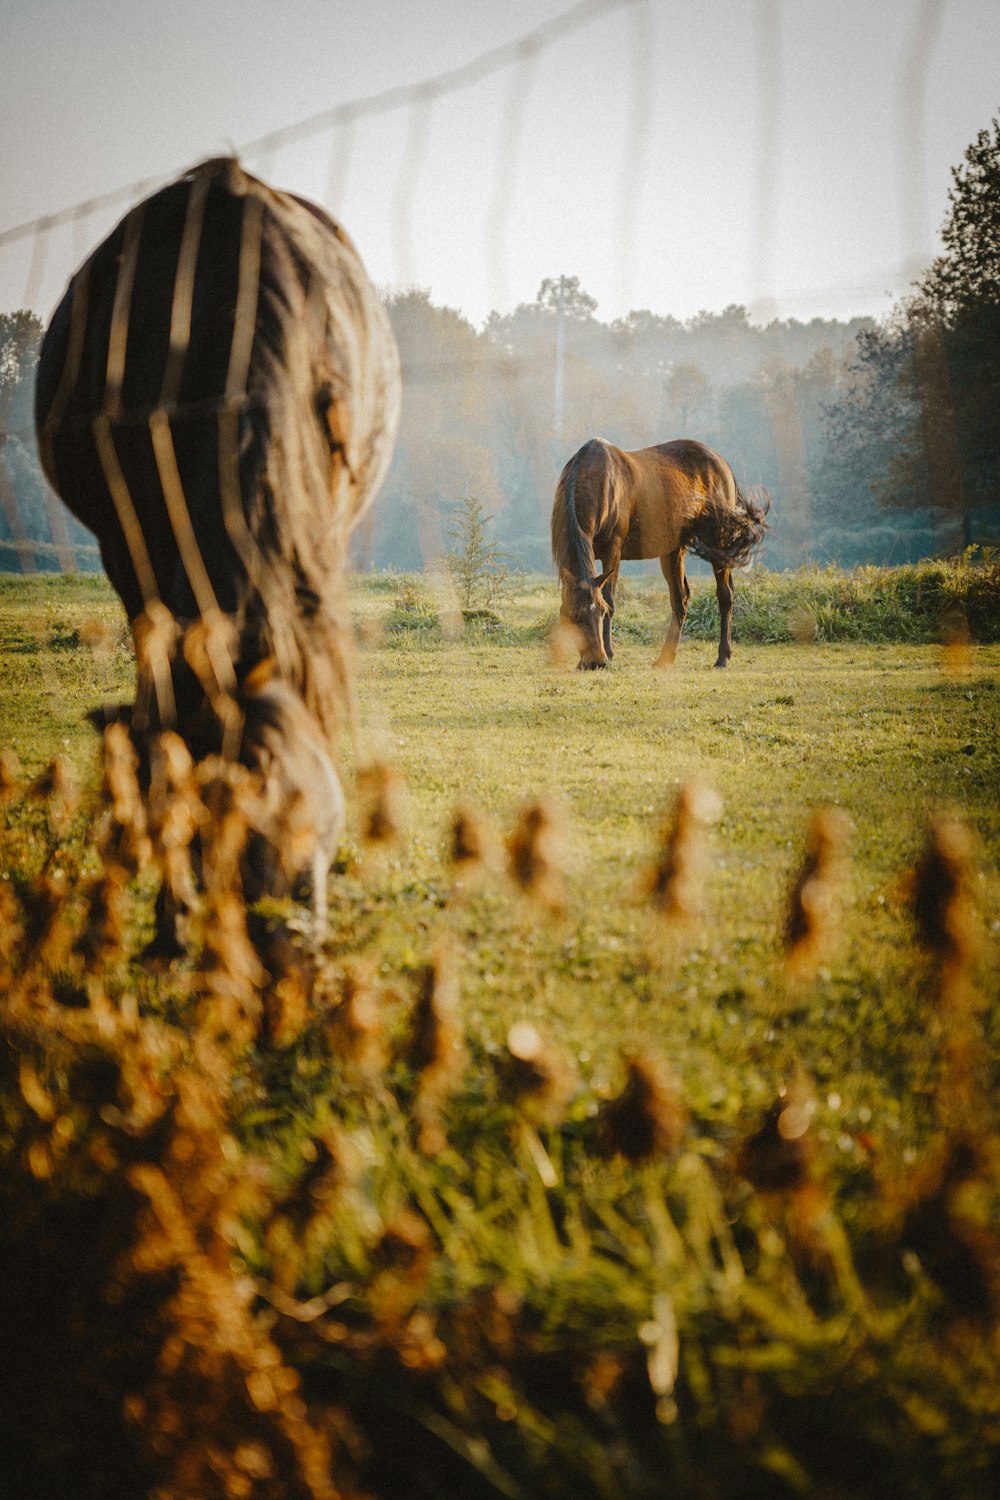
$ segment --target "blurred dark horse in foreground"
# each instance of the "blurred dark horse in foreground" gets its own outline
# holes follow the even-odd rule
[[[330,859],[343,826],[343,799],[335,767],[335,741],[349,690],[340,580],[350,533],[374,497],[391,459],[399,408],[399,359],[387,319],[350,239],[322,210],[253,179],[232,158],[207,161],[133,209],[76,273],[46,332],[37,375],[36,422],[45,473],[72,512],[98,536],[104,565],[127,610],[137,651],[137,700],[124,714],[144,765],[163,730],[178,732],[196,762],[211,754],[248,768],[260,779],[264,822],[241,867],[247,900],[311,877],[317,903],[323,902]]]
[[[731,656],[732,568],[746,565],[764,536],[767,505],[759,507],[739,490],[728,463],[706,445],[692,440],[680,440],[629,452],[597,438],[589,440],[567,463],[557,485],[552,516],[552,552],[560,573],[563,621],[578,630],[581,668],[605,667],[613,654],[611,626],[620,561],[658,558],[669,588],[672,614],[667,636],[655,666],[673,664],[691,594],[683,563],[687,548],[712,564],[722,627],[716,667],[726,667]]]

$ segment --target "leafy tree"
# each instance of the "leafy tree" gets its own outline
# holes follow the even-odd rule
[[[710,386],[702,366],[692,361],[682,361],[673,365],[665,376],[663,384],[665,415],[667,420],[675,430],[665,436],[687,437],[695,434],[699,417],[703,416],[709,400]]]
[[[537,298],[538,305],[550,312],[557,312],[560,302],[560,287],[563,312],[567,318],[582,321],[592,318],[598,304],[596,300],[582,289],[578,276],[564,277],[558,278],[547,278],[543,280]]]
[[[34,313],[23,309],[9,314],[0,314],[0,433],[5,437],[12,433],[19,435],[31,425],[32,376],[37,363],[43,328],[41,321]]]

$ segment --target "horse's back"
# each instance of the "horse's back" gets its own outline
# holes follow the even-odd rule
[[[736,488],[729,465],[712,449],[697,440],[680,439],[639,450],[621,452],[620,462],[629,479],[621,488],[622,502],[628,513],[628,526],[620,554],[627,561],[665,556],[685,545],[708,501],[735,504]]]
[[[639,451],[634,457],[648,457],[648,467],[661,475],[662,479],[672,485],[688,486],[700,493],[710,494],[720,499],[728,498],[735,504],[736,484],[730,465],[711,447],[695,439],[677,439]]]

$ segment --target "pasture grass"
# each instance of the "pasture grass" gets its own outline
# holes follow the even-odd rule
[[[552,581],[517,580],[500,615],[447,640],[447,602],[426,579],[356,581],[358,739],[344,766],[379,756],[405,773],[410,809],[398,844],[366,846],[359,796],[331,888],[331,924],[315,966],[312,1010],[284,1026],[277,985],[250,1040],[206,1033],[202,955],[167,973],[120,959],[90,980],[90,1011],[67,972],[29,987],[16,961],[9,976],[18,1000],[0,1073],[8,1314],[28,1286],[51,1295],[55,1311],[28,1324],[7,1371],[15,1411],[35,1445],[34,1493],[57,1494],[49,1415],[67,1401],[75,1431],[117,1432],[122,1396],[153,1446],[135,1471],[178,1500],[197,1471],[207,1494],[316,1495],[308,1446],[280,1399],[261,1396],[234,1333],[215,1364],[199,1318],[227,1315],[263,1367],[295,1372],[312,1432],[332,1435],[338,1488],[390,1496],[658,1496],[983,1497],[995,1493],[1000,1463],[997,1081],[1000,918],[1000,646],[904,640],[825,641],[826,574],[755,581],[758,628],[796,611],[801,642],[759,643],[737,614],[733,666],[714,673],[713,622],[684,642],[672,672],[652,672],[664,591],[644,579],[629,585],[612,669],[583,675],[555,667],[544,644],[556,607]],[[119,611],[103,580],[0,580],[0,738],[33,774],[61,750],[93,787],[97,759],[84,711],[130,693]],[[940,974],[915,944],[906,874],[921,853],[929,812],[953,807],[973,832],[970,890],[978,941],[961,1018],[943,1001]],[[459,877],[448,857],[451,815],[464,799],[505,835],[528,800],[553,799],[566,909],[550,914],[502,875]],[[812,808],[839,806],[854,822],[836,922],[814,973],[795,980],[785,972],[780,935]],[[667,927],[641,889],[677,789],[694,777],[719,791],[722,813],[708,835],[703,916]],[[61,833],[44,805],[13,799],[3,812],[2,871],[26,902],[50,853],[71,872],[94,859],[83,814]],[[434,963],[453,974],[463,1059],[423,1129],[413,1020]],[[663,1147],[637,1164],[608,1147],[608,1111],[634,1054],[651,1057],[667,1079]],[[809,1100],[808,1143],[786,1147],[787,1187],[754,1191],[746,1146],[782,1088]],[[512,1087],[508,1029],[518,1020],[538,1027],[557,1100],[536,1105]],[[383,1062],[374,1070],[344,1044],[344,974],[377,996]],[[176,1100],[143,1134],[95,1081],[95,1058],[114,1057],[133,1090]],[[178,1215],[221,1276],[220,1291],[179,1231],[166,1250],[136,1208],[137,1160],[161,1165],[173,1198],[144,1189],[165,1238]],[[97,1221],[116,1267],[106,1303],[107,1270],[69,1243]],[[974,1136],[977,1168],[952,1183],[948,1162]],[[37,1378],[32,1329],[66,1376]],[[874,607],[900,580],[855,588]],[[201,1125],[192,1124],[191,1079],[201,1080]],[[176,1308],[164,1272],[189,1290]],[[69,1288],[78,1255],[83,1290]]]

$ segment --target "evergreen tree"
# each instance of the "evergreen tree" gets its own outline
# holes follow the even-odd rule
[[[997,502],[1000,491],[1000,116],[966,150],[964,163],[953,171],[949,213],[942,232],[946,252],[934,262],[923,282],[913,313],[916,358],[914,374],[922,395],[927,442],[939,444],[940,455],[954,464],[952,505],[966,515],[975,507]]]
[[[948,213],[942,232],[945,252],[935,260],[911,299],[897,307],[881,328],[861,334],[848,392],[828,409],[828,439],[823,469],[828,483],[841,494],[867,485],[880,504],[913,510],[926,508],[951,521],[951,544],[968,545],[974,538],[973,511],[997,504],[1000,493],[1000,120],[994,120],[966,151],[964,163],[954,170]]]

